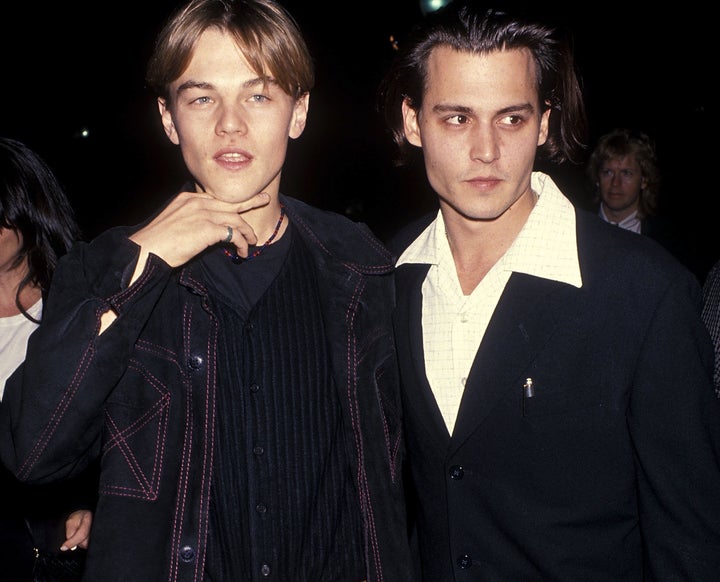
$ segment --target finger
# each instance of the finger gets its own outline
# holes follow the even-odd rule
[[[223,226],[224,235],[222,236],[221,241],[226,244],[232,244],[239,248],[248,245],[253,245],[257,243],[257,237],[252,227],[247,223],[241,219],[236,221],[233,225],[227,225]]]
[[[83,528],[81,527],[75,531],[70,535],[66,534],[67,538],[63,543],[61,547],[61,551],[73,551],[79,547],[87,549],[90,531],[89,528]]]
[[[264,192],[260,192],[248,200],[238,204],[239,208],[238,212],[243,213],[248,211],[259,207],[266,206],[270,201],[270,195]]]
[[[79,547],[87,549],[92,523],[92,512],[88,510],[77,510],[68,517],[65,523],[65,530],[66,539],[61,547],[62,551],[71,551]]]
[[[234,229],[229,224],[226,228],[226,233],[225,237],[220,241],[224,243],[228,244],[232,242],[233,237],[234,233]]]
[[[61,551],[73,551],[77,549],[87,537],[79,532],[75,532],[75,533],[67,537],[60,548]]]

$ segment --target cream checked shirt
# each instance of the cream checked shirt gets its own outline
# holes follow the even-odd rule
[[[501,295],[512,272],[519,272],[567,283],[579,288],[582,284],[577,252],[574,208],[548,175],[533,171],[530,185],[539,198],[525,225],[507,252],[493,267],[470,295],[463,295],[447,239],[441,213],[401,255],[396,265],[411,263],[431,264],[422,288],[423,303],[422,324],[426,374],[450,434],[452,434],[466,380],[486,329]]]

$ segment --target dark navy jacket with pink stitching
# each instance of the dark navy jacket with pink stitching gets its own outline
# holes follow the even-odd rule
[[[0,410],[1,460],[24,482],[45,483],[78,474],[95,458],[101,457],[101,484],[88,555],[86,580],[109,582],[201,581],[206,548],[213,447],[216,340],[216,322],[206,299],[206,291],[192,264],[173,270],[163,261],[151,255],[143,274],[128,288],[139,248],[127,238],[129,228],[111,229],[90,243],[79,243],[58,265],[41,326],[30,339],[26,361],[8,382]],[[321,277],[320,293],[333,354],[333,372],[342,407],[347,442],[352,444],[354,478],[362,511],[368,582],[404,582],[410,578],[400,463],[403,452],[396,359],[391,330],[391,311],[394,303],[393,258],[364,225],[354,223],[339,215],[315,209],[295,199],[282,197],[291,221],[311,253]],[[117,320],[98,338],[100,316],[110,305],[118,314]]]

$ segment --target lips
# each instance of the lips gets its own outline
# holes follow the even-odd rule
[[[233,162],[249,160],[253,157],[250,153],[246,151],[241,149],[232,148],[224,148],[216,152],[215,159],[222,159]]]
[[[243,154],[234,153],[232,154],[223,154],[222,156],[218,156],[218,159],[222,159],[222,160],[234,162],[243,161],[249,158],[246,157],[248,156],[241,155]]]
[[[217,152],[214,157],[215,161],[224,167],[231,169],[235,169],[243,167],[247,165],[252,161],[253,157],[251,154],[243,150],[233,149],[224,149]]]
[[[492,177],[477,177],[470,179],[466,180],[466,183],[476,190],[487,191],[493,189],[503,181],[499,179]]]

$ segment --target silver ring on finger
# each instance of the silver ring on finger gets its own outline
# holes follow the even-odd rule
[[[227,226],[227,234],[223,242],[227,244],[231,242],[233,237],[233,230],[231,226]]]

